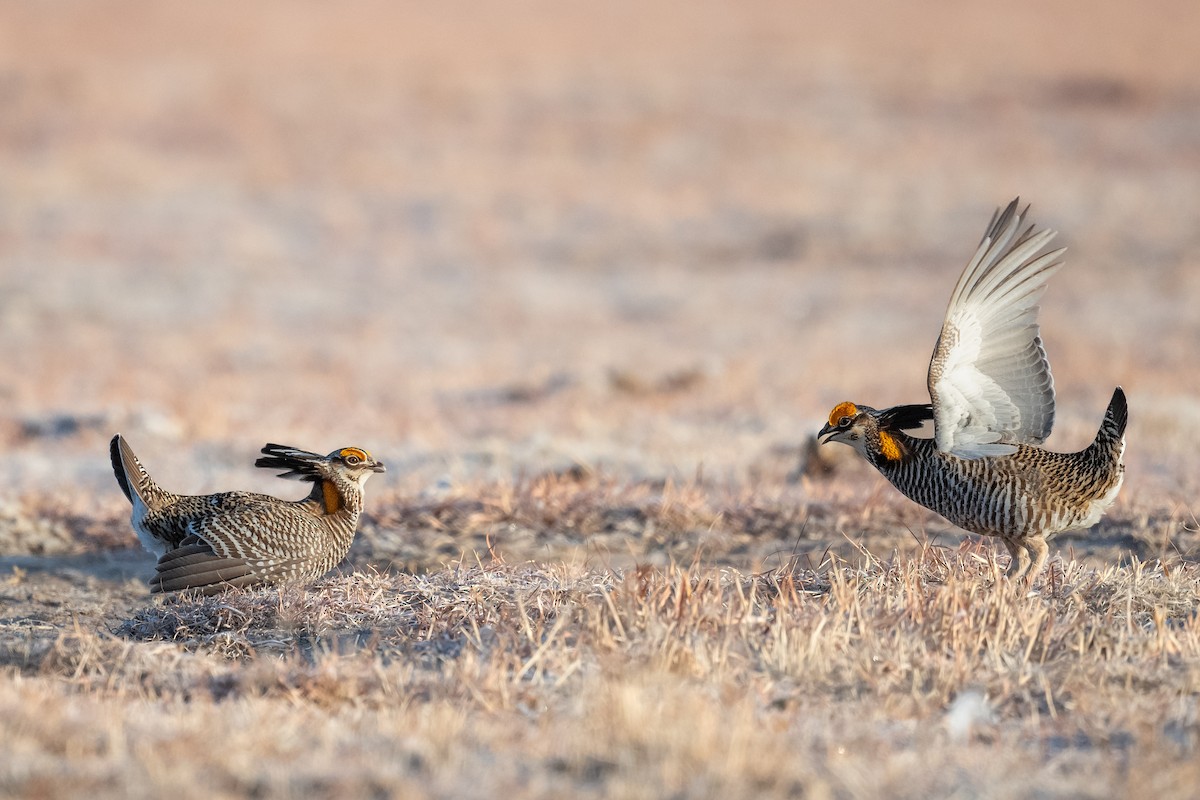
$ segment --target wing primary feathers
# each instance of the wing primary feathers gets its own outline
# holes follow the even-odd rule
[[[244,559],[218,556],[208,544],[198,539],[193,539],[161,557],[156,567],[156,576],[150,580],[151,593],[159,593],[192,589],[207,593],[220,590],[226,585],[247,585],[255,580],[254,572]]]

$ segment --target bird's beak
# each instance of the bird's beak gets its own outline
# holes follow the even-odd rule
[[[371,467],[372,471],[376,473],[384,473],[387,471],[385,465],[381,462],[376,461]]]
[[[819,444],[825,444],[832,440],[832,436],[837,430],[835,427],[827,423],[823,427],[818,434],[817,439]]]

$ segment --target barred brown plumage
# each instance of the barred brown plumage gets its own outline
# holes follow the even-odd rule
[[[363,486],[370,476],[387,468],[359,447],[340,448],[325,456],[275,444],[266,444],[255,466],[286,470],[280,476],[314,483],[308,496],[298,501],[287,501],[266,495],[237,491],[208,495],[177,495],[164,490],[151,478],[120,433],[110,441],[110,455],[116,479],[133,506],[131,520],[142,546],[159,557],[155,577],[150,580],[152,593],[191,590],[210,595],[231,586],[269,585],[319,577],[337,565],[349,551],[363,507]]]
[[[1026,212],[1019,213],[1017,199],[996,213],[980,245],[955,288],[927,375],[932,404],[899,406],[882,410],[846,402],[836,405],[818,436],[820,442],[839,441],[851,445],[906,496],[972,533],[1001,537],[1010,554],[1009,578],[1036,577],[1048,556],[1047,540],[1058,532],[1093,526],[1114,501],[1122,483],[1127,404],[1123,390],[1117,386],[1093,443],[1079,453],[1056,453],[1036,447],[1048,436],[1054,419],[1054,387],[1037,324],[1038,303],[1048,278],[1061,267],[1060,250],[1038,255],[1055,233],[1020,227]],[[933,419],[935,439],[921,439],[905,433]]]

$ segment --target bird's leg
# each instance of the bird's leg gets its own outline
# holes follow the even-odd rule
[[[1001,540],[1010,555],[1010,563],[1008,568],[1005,573],[1006,575],[1011,572],[1017,562],[1018,556],[1018,549],[1008,538],[1002,538]]]
[[[1048,557],[1048,545],[1044,538],[1040,536],[1033,536],[1024,540],[1023,544],[1029,555],[1027,557],[1032,557],[1032,565],[1028,573],[1028,577],[1031,582],[1039,575]]]
[[[1026,548],[1016,542],[1006,538],[1005,537],[1004,542],[1011,556],[1010,564],[1006,572],[1006,577],[1011,581],[1015,582],[1025,575],[1028,570],[1030,563],[1030,555]]]

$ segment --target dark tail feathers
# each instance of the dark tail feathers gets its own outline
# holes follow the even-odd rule
[[[1122,389],[1119,385],[1114,391],[1097,437],[1118,440],[1124,436],[1128,418],[1128,411],[1126,397]]]
[[[124,466],[121,454],[121,446],[122,438],[120,434],[116,434],[110,442],[110,458],[115,477],[120,487],[127,498],[132,504],[134,501],[133,490],[129,482]]]

